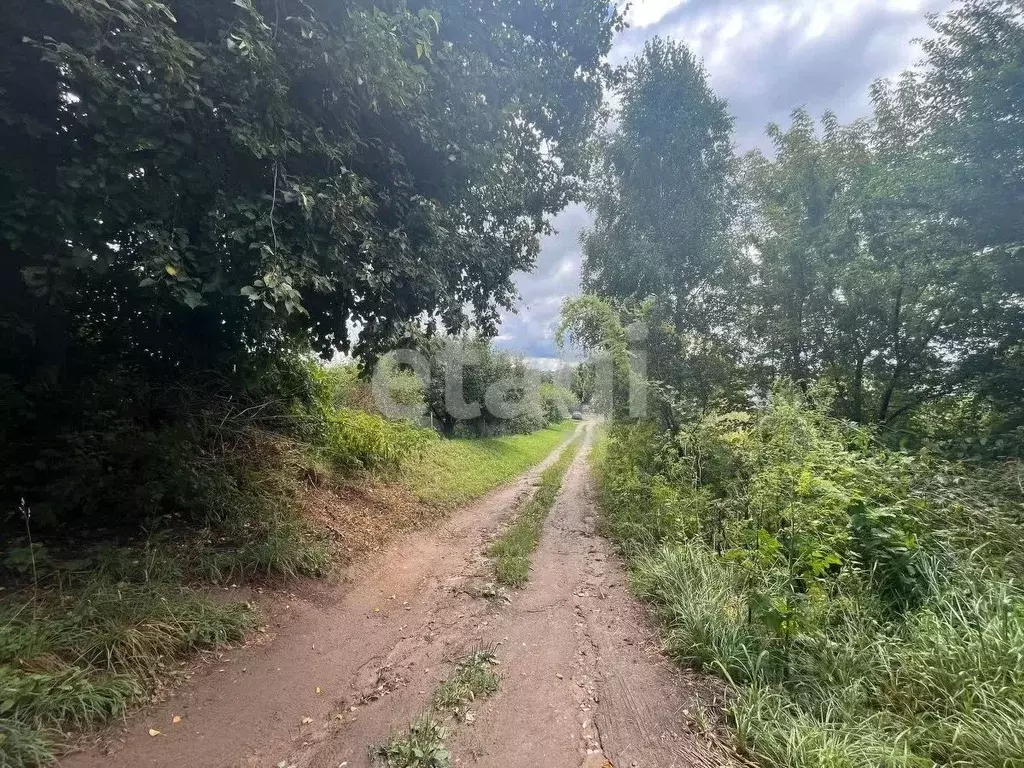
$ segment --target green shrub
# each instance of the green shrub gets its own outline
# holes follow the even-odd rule
[[[329,419],[325,443],[321,451],[337,471],[343,472],[361,469],[398,469],[402,463],[420,453],[437,436],[431,431],[419,428],[408,422],[400,421],[391,421],[379,415],[353,410],[338,410]]]
[[[633,591],[656,608],[669,653],[682,663],[722,674],[738,691],[732,712],[739,745],[764,765],[806,768],[825,766],[1024,766],[1024,738],[1019,727],[1024,704],[1024,595],[1010,579],[1024,551],[1020,493],[1005,465],[953,462],[930,453],[910,454],[889,450],[868,432],[828,417],[826,401],[811,405],[800,393],[782,386],[764,411],[710,416],[672,436],[649,425],[615,425],[597,452],[604,527],[628,558]]]

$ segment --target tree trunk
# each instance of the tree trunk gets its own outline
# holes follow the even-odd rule
[[[891,378],[884,392],[878,415],[878,422],[884,424],[887,420],[892,401],[903,366],[903,352],[900,334],[900,326],[902,315],[903,286],[902,282],[897,288],[894,300],[893,314],[890,323],[890,333],[892,340],[893,357],[895,361],[895,367]]]
[[[887,423],[892,401],[901,372],[901,367],[898,363],[883,395],[878,415],[878,423],[883,424]]]
[[[859,423],[863,423],[863,379],[865,360],[863,353],[858,359],[855,371],[853,388],[852,403],[852,417],[855,422]]]

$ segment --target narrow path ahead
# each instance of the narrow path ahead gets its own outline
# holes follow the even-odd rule
[[[621,768],[669,768],[726,766],[731,761],[692,724],[702,708],[713,708],[713,692],[700,677],[681,675],[659,655],[641,610],[628,596],[624,573],[609,545],[595,533],[595,514],[586,462],[594,432],[589,428],[584,446],[569,471],[535,557],[530,583],[508,601],[477,597],[478,587],[491,577],[483,552],[551,461],[460,512],[434,531],[409,534],[340,583],[288,601],[278,636],[268,643],[235,651],[213,665],[204,665],[185,689],[129,722],[127,728],[107,734],[101,746],[61,761],[68,768],[91,766],[235,768],[240,767],[354,768],[371,765],[367,747],[381,743],[429,707],[432,691],[452,670],[452,660],[477,645],[496,646],[503,680],[500,692],[475,708],[475,723],[457,726],[448,742],[456,765]]]

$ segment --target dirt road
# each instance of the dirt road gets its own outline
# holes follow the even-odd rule
[[[476,596],[489,577],[489,563],[482,553],[531,489],[544,465],[455,515],[433,531],[410,534],[338,583],[286,601],[273,640],[236,651],[202,669],[171,699],[130,720],[125,728],[108,733],[95,748],[64,758],[66,768],[90,766],[231,768],[240,767],[354,768],[371,765],[368,747],[382,742],[428,708],[433,690],[452,671],[452,660],[476,646],[495,646],[502,677],[501,691],[474,708],[474,722],[455,726],[448,742],[455,765],[501,766],[682,768],[730,765],[729,757],[696,727],[695,718],[715,708],[714,689],[699,677],[679,674],[659,654],[642,612],[627,594],[624,573],[609,545],[595,533],[595,515],[586,461],[594,430],[589,428],[583,448],[570,469],[535,556],[529,584],[505,601]]]

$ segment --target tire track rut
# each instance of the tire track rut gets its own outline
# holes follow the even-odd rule
[[[451,671],[453,660],[476,645],[496,646],[503,680],[499,693],[474,707],[475,723],[459,726],[448,741],[457,766],[529,765],[550,768],[673,768],[680,765],[710,768],[735,764],[728,754],[694,728],[689,712],[715,692],[703,678],[680,674],[659,655],[642,611],[628,595],[624,574],[608,543],[598,537],[586,458],[594,433],[589,428],[585,444],[569,469],[535,556],[529,585],[501,600],[478,597],[491,568],[483,552],[567,443],[534,470],[461,511],[434,530],[407,534],[373,559],[353,568],[343,583],[315,586],[288,601],[287,617],[272,642],[236,650],[226,659],[200,667],[190,684],[159,705],[104,733],[95,748],[64,758],[61,766],[129,768],[197,766],[204,768],[271,768],[281,763],[298,768],[369,768],[368,746],[381,743],[429,707],[433,691]],[[180,726],[167,726],[174,713],[183,716]],[[164,731],[161,737],[147,737],[149,726]]]

